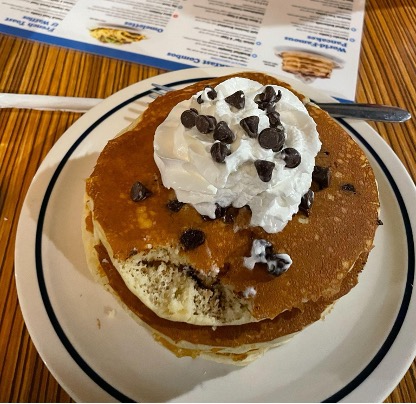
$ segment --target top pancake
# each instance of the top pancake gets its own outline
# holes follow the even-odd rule
[[[182,90],[171,92],[155,100],[132,127],[126,132],[110,141],[100,155],[93,172],[87,182],[87,193],[93,204],[93,220],[98,223],[105,237],[105,245],[115,260],[124,261],[137,252],[161,246],[173,246],[190,268],[207,274],[212,273],[213,268],[219,268],[217,281],[239,296],[250,286],[258,292],[247,301],[253,321],[272,319],[284,311],[303,307],[305,303],[323,298],[328,302],[338,294],[344,279],[360,255],[371,250],[378,219],[378,193],[374,174],[364,153],[353,140],[327,113],[312,105],[308,105],[308,110],[316,122],[323,148],[316,158],[316,165],[330,168],[332,178],[329,188],[316,190],[314,203],[308,217],[302,213],[296,214],[281,233],[270,234],[258,227],[249,227],[250,213],[245,207],[234,212],[233,224],[220,220],[204,220],[190,205],[186,205],[178,212],[173,212],[166,208],[167,202],[174,198],[174,192],[163,187],[160,175],[153,158],[153,137],[156,129],[176,104],[187,99],[208,85],[214,86],[230,77],[226,76],[197,83]],[[277,277],[269,274],[262,264],[257,264],[252,272],[243,266],[243,257],[249,256],[253,239],[266,239],[273,244],[275,252],[289,254],[293,263],[288,271]],[[201,229],[205,234],[205,244],[195,249],[186,251],[179,245],[179,238],[183,231],[191,227]],[[131,200],[129,195],[132,184],[137,181],[142,182],[154,195],[138,203]],[[289,87],[273,77],[258,73],[244,72],[233,76],[245,77],[265,84],[274,84]]]

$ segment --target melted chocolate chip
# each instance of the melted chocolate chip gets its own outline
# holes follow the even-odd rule
[[[290,266],[292,262],[288,259],[286,255],[282,254],[272,254],[268,256],[267,264],[268,272],[275,276],[278,276],[282,274],[287,271]]]
[[[356,193],[356,189],[355,189],[354,185],[348,183],[346,184],[341,185],[341,190],[348,192]]]
[[[242,127],[249,137],[254,138],[256,138],[258,134],[258,130],[259,118],[258,116],[250,116],[245,118],[240,121],[240,126]]]
[[[216,123],[216,121],[215,117],[208,115],[199,115],[196,117],[196,121],[195,123],[197,128],[200,133],[206,134],[213,131],[215,127]]]
[[[175,212],[175,213],[180,211],[184,204],[184,203],[177,200],[178,199],[172,199],[174,200],[169,200],[166,206],[167,206],[170,211]]]
[[[201,95],[200,94],[197,98],[197,100],[198,104],[202,104],[204,102]]]
[[[264,160],[256,160],[254,163],[256,169],[259,177],[261,181],[265,182],[269,182],[271,179],[274,167],[275,167],[275,163],[273,162],[268,161]]]
[[[327,167],[315,166],[312,175],[312,180],[318,185],[320,190],[324,189],[328,187],[330,183],[331,175],[329,167]]]
[[[299,207],[300,211],[304,213],[307,216],[309,216],[310,212],[314,199],[314,192],[310,189],[302,196],[301,201]]]
[[[273,245],[268,241],[264,239],[254,239],[251,250],[251,256],[244,259],[244,265],[249,269],[253,269],[256,263],[263,263],[267,264],[267,269],[269,273],[275,276],[278,276],[287,271],[287,270],[293,262],[287,254],[278,254],[274,253],[273,249]]]
[[[182,113],[180,118],[183,125],[185,127],[189,129],[193,128],[195,125],[198,114],[195,109],[189,109],[191,110],[187,110]]]
[[[233,143],[236,137],[225,121],[220,121],[216,126],[213,134],[214,140],[216,140],[229,144]]]
[[[205,242],[205,234],[201,230],[195,229],[186,229],[188,230],[184,231],[180,237],[180,241],[183,246],[184,246],[185,250],[189,250],[194,249],[201,245]]]
[[[225,98],[225,101],[230,105],[238,109],[243,109],[245,106],[245,96],[243,91],[239,90],[238,91],[229,96]]]
[[[259,133],[258,139],[260,146],[266,149],[271,149],[276,152],[281,150],[283,146],[285,139],[284,132],[280,131],[276,128],[266,128]]]
[[[132,186],[130,191],[130,195],[131,199],[135,202],[141,201],[147,198],[152,195],[152,192],[145,187],[141,182],[137,181]]]
[[[285,162],[285,167],[290,168],[295,168],[300,164],[301,160],[301,156],[299,152],[296,149],[292,148],[286,148],[282,150],[282,155]]]
[[[384,225],[384,224],[381,219],[378,219],[377,221],[377,225]]]
[[[214,161],[215,161],[219,163],[224,163],[227,156],[231,154],[231,150],[230,150],[228,145],[224,143],[217,141],[212,146],[210,150],[211,155]]]

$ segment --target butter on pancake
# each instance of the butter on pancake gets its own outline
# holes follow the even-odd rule
[[[322,146],[316,158],[311,193],[314,197],[286,225],[281,232],[270,233],[259,226],[250,226],[251,211],[246,207],[227,209],[215,219],[204,217],[189,203],[178,202],[174,191],[165,187],[153,156],[153,141],[156,130],[178,103],[207,88],[213,88],[233,76],[254,80],[265,85],[289,86],[266,74],[245,72],[236,75],[207,80],[168,94],[155,100],[134,124],[107,144],[86,184],[85,204],[84,244],[90,267],[137,319],[150,330],[158,341],[179,356],[201,356],[223,362],[245,364],[319,319],[336,300],[349,292],[355,284],[371,249],[378,222],[379,201],[375,177],[366,156],[350,136],[326,113],[307,101],[301,94],[293,92],[306,106],[316,124]],[[291,267],[280,275],[271,272],[264,261],[256,263],[253,269],[248,269],[244,259],[250,257],[255,240],[265,240],[273,250],[273,257],[280,255],[290,257]],[[197,243],[188,248],[183,242],[184,234],[196,235]],[[131,192],[135,183],[134,193],[137,198],[132,198]]]

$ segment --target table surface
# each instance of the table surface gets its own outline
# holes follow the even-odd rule
[[[51,375],[35,349],[24,323],[18,301],[14,277],[14,249],[17,224],[23,201],[33,177],[41,162],[56,141],[82,115],[78,113],[7,109],[1,109],[0,114],[0,253],[1,260],[0,273],[0,402],[68,402],[73,401]],[[0,92],[21,93],[104,98],[136,82],[164,72],[157,69],[132,63],[47,45],[0,34]],[[416,117],[416,3],[412,0],[367,0],[357,89],[355,101],[396,105],[407,109]],[[402,124],[370,123],[395,152],[415,181],[416,175],[416,120],[412,119]],[[416,360],[410,368],[400,383],[385,402],[416,402]]]

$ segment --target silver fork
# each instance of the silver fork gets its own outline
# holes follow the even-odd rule
[[[309,101],[327,112],[332,116],[338,118],[346,118],[384,122],[404,122],[411,118],[411,115],[408,111],[398,107],[377,104],[355,103],[320,103]],[[153,87],[151,97],[155,98],[168,92],[174,90],[170,87],[152,82]]]

